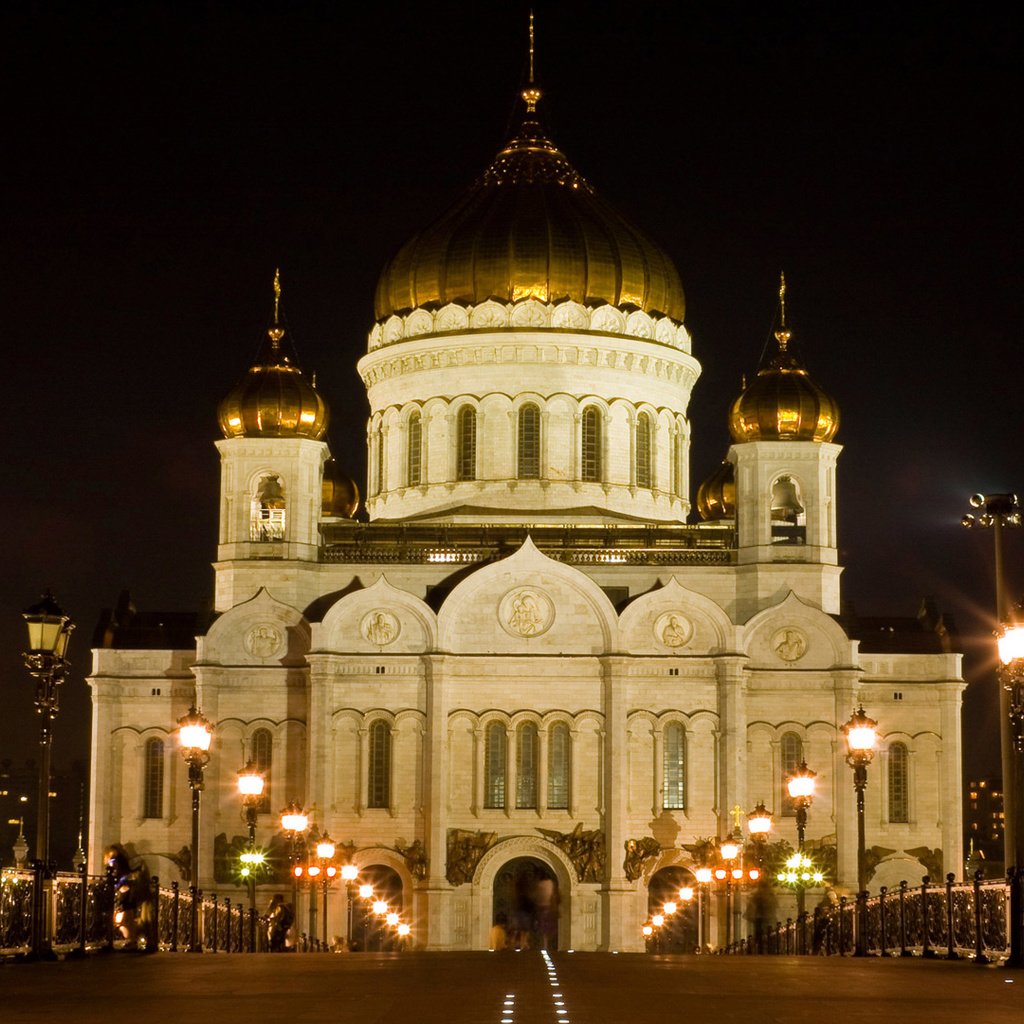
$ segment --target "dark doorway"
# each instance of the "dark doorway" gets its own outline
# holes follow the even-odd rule
[[[502,924],[507,931],[510,948],[556,950],[558,946],[559,892],[557,880],[551,868],[539,859],[525,857],[515,859],[504,865],[495,878],[493,897],[494,922]]]
[[[648,916],[664,912],[666,902],[674,902],[677,908],[673,914],[665,914],[665,922],[648,941],[648,948],[651,952],[672,953],[694,953],[698,945],[698,911],[697,900],[683,901],[680,897],[680,890],[684,887],[691,887],[696,890],[694,875],[684,868],[668,867],[657,871],[652,877],[649,885]]]

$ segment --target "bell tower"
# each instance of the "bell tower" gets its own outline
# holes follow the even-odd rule
[[[221,459],[221,476],[217,579],[217,608],[230,607],[236,598],[232,581],[239,562],[316,561],[318,557],[324,469],[330,454],[325,438],[329,413],[313,382],[304,379],[280,321],[280,272],[274,278],[274,317],[259,354],[244,378],[219,405],[218,416],[224,438],[216,442]]]

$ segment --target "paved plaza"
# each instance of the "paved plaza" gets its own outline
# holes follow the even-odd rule
[[[0,969],[0,1019],[7,1023],[59,1021],[80,1024],[125,1024],[138,1021],[198,1024],[327,1024],[334,1021],[369,1024],[632,1024],[679,1021],[719,1024],[858,1024],[886,1019],[907,1024],[1019,1024],[1024,1018],[1024,973],[960,963],[808,958],[733,958],[590,954],[504,953],[314,955],[166,954],[150,957],[119,954],[76,962],[3,965]]]

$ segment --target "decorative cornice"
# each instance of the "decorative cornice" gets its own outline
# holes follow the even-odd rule
[[[450,303],[436,310],[417,308],[403,316],[394,314],[372,328],[368,337],[368,351],[413,338],[428,335],[463,334],[470,331],[523,330],[555,329],[561,331],[622,335],[656,342],[690,353],[692,340],[685,326],[667,317],[652,316],[640,310],[623,310],[607,304],[591,308],[570,300],[557,303],[543,303],[533,298],[514,303],[505,304],[490,300],[474,307]]]

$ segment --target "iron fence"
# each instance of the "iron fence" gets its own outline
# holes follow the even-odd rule
[[[120,949],[126,945],[114,923],[114,884],[110,876],[68,872],[49,873],[41,868],[25,869],[4,869],[0,874],[0,957],[24,956],[33,952],[33,917],[41,900],[45,948],[62,955]],[[139,928],[142,948],[148,952],[205,952],[248,953],[269,951],[268,919],[227,896],[192,891],[176,882],[165,888],[153,877],[151,900],[145,901],[140,912]],[[322,952],[328,949],[318,938],[297,934],[294,948],[299,952]],[[198,933],[193,945],[193,898],[198,899]]]
[[[855,955],[859,950],[870,955],[940,957],[951,960],[967,958],[983,964],[1002,958],[1009,953],[1010,881],[981,879],[980,873],[970,882],[957,882],[951,873],[942,884],[934,884],[927,875],[914,887],[903,881],[896,890],[883,887],[877,895],[862,894],[853,900],[842,897],[835,906],[785,920],[721,950],[729,954],[814,955]]]

